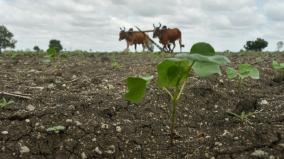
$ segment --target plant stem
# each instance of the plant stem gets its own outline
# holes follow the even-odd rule
[[[188,80],[185,80],[182,85],[181,89],[179,89],[178,96],[177,94],[176,100],[179,100],[180,97],[182,92],[183,92],[183,90],[187,81]]]
[[[183,83],[181,87],[182,88],[176,88],[174,95],[173,96],[170,92],[169,94],[171,95],[172,103],[172,107],[171,124],[171,129],[170,127],[171,135],[171,145],[175,144],[174,143],[174,133],[176,121],[176,112],[177,102],[179,99],[185,87],[186,82],[187,84],[187,79],[183,82]],[[188,74],[187,77],[188,78],[193,66],[195,63],[195,61],[193,61],[193,62],[190,66],[188,70]],[[166,91],[168,90],[166,89],[165,89]]]
[[[177,102],[177,98],[176,97],[178,96],[174,96],[174,98],[172,100],[172,104],[173,108],[172,109],[171,124],[171,143],[173,146],[174,142],[173,144],[174,136],[175,125],[176,119],[176,110]]]
[[[171,99],[172,100],[173,100],[173,96],[169,90],[168,89],[164,87],[163,89],[168,93]]]
[[[241,77],[238,81],[238,86],[239,94],[241,92],[242,88],[243,79]]]

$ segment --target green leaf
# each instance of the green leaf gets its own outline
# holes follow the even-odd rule
[[[229,79],[233,79],[233,78],[237,77],[238,73],[237,72],[234,68],[228,67],[227,68],[226,72]]]
[[[209,44],[204,42],[201,42],[194,44],[191,49],[190,52],[190,54],[198,54],[210,56],[215,55],[215,51],[213,47]]]
[[[259,79],[260,78],[260,74],[257,68],[252,68],[252,70],[250,72],[249,76],[253,79]]]
[[[148,84],[153,77],[154,76],[150,76],[146,77],[128,77],[127,79],[127,83],[128,91],[125,95],[124,98],[129,101],[133,103],[139,103],[143,98],[145,94],[147,84]]]
[[[243,75],[244,76],[248,76],[253,67],[249,64],[240,64],[238,67],[239,74]]]
[[[201,77],[205,77],[209,76],[213,74],[221,74],[221,71],[219,65],[211,62],[195,62],[194,66],[193,64],[193,69],[196,74]]]
[[[202,77],[206,77],[211,75],[214,74],[221,74],[221,71],[219,65],[221,65],[229,63],[230,61],[227,57],[219,55],[210,56],[206,56],[198,54],[180,54],[175,57],[182,59],[186,59],[190,61],[194,61],[195,63],[193,66],[193,70],[194,70],[196,74]]]
[[[162,62],[157,66],[158,72],[158,85],[161,87],[171,88],[171,87],[175,88],[181,86],[182,83],[187,79],[189,72],[190,62],[187,60],[176,59],[172,58],[174,59],[169,59],[165,60]]]
[[[226,56],[219,55],[209,56],[208,56],[197,54],[191,54],[184,53],[176,55],[177,58],[190,60],[192,61],[209,62],[221,65],[225,65],[231,62],[230,61]]]

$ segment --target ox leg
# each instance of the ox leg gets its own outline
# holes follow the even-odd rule
[[[129,43],[127,41],[127,46],[124,50],[124,52],[128,52],[129,48]]]
[[[145,52],[145,44],[142,44],[143,52]]]
[[[167,47],[167,45],[163,45],[163,50],[164,52],[168,52]]]
[[[173,42],[173,47],[171,51],[172,52],[173,52],[176,46],[175,42]]]
[[[167,44],[168,50],[170,52],[171,52],[171,48],[170,43]]]
[[[136,53],[137,51],[137,44],[134,44],[135,50]]]

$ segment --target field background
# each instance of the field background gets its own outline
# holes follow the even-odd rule
[[[27,53],[23,52],[18,54],[12,53],[0,54],[0,91],[22,94],[32,98],[29,100],[2,95],[0,97],[15,101],[15,103],[0,111],[0,154],[1,158],[89,158],[198,158],[239,159],[260,158],[279,159],[284,157],[284,78],[271,68],[272,59],[284,62],[284,53],[259,53],[245,52],[236,54],[224,53],[232,62],[228,65],[234,67],[241,63],[250,63],[259,69],[261,74],[261,80],[247,80],[242,90],[238,90],[236,82],[228,80],[225,75],[225,67],[222,68],[224,74],[220,76],[213,76],[204,80],[192,75],[178,106],[177,118],[177,137],[175,146],[169,146],[169,123],[166,108],[170,98],[152,82],[143,103],[133,105],[122,99],[126,89],[125,79],[131,75],[142,75],[153,74],[156,79],[156,67],[159,62],[173,55],[160,53],[107,53],[88,54],[82,52],[62,54],[54,61],[47,64],[45,54]],[[226,111],[235,111],[257,112],[250,120],[251,124],[242,124],[235,118],[228,115]],[[59,125],[67,127],[65,131],[59,134],[49,133],[45,129]],[[2,132],[7,130],[8,134]],[[257,152],[260,157],[256,157]],[[267,103],[263,104],[264,99]]]

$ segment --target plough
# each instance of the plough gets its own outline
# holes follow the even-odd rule
[[[150,41],[151,41],[152,45],[153,44],[161,50],[159,51],[163,51],[161,52],[166,51],[161,47],[153,40],[148,36]],[[139,32],[144,32],[145,33],[152,32],[155,30],[150,30],[142,31],[139,27],[135,26]],[[134,30],[134,32],[135,32],[135,31]]]

